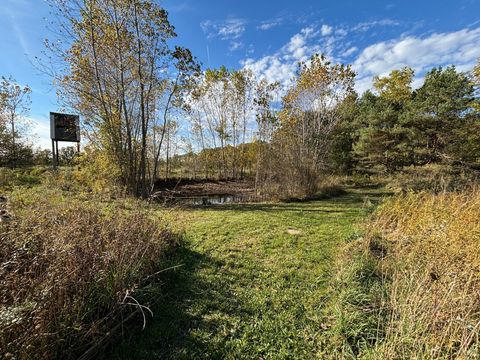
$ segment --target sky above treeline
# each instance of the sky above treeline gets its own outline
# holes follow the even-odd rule
[[[259,76],[287,85],[295,71],[298,61],[304,60],[316,52],[325,54],[334,61],[351,64],[357,73],[356,88],[360,93],[371,87],[372,78],[405,66],[411,66],[416,72],[415,86],[421,84],[424,73],[433,67],[454,64],[462,71],[469,71],[480,56],[480,0],[404,0],[400,1],[364,0],[309,1],[305,0],[286,1],[242,0],[164,0],[159,3],[168,10],[170,22],[175,26],[178,36],[172,43],[190,48],[205,68],[214,68],[224,65],[231,69],[250,68]],[[37,70],[35,66],[35,56],[41,56],[44,39],[53,37],[47,26],[50,19],[50,8],[44,0],[0,0],[0,76],[13,76],[20,84],[29,84],[33,90],[30,117],[32,122],[33,132],[37,134],[35,144],[43,148],[50,148],[49,131],[49,112],[59,110],[54,88],[49,77]]]

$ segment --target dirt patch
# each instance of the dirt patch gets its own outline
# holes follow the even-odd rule
[[[302,231],[297,229],[292,228],[288,228],[287,231],[288,234],[293,235],[301,235],[302,233]]]
[[[197,179],[169,179],[167,180],[160,180],[155,183],[155,196],[162,198],[191,197],[223,195],[249,195],[254,194],[254,182],[249,180],[219,180]]]

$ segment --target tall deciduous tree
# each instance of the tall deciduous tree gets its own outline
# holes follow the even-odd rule
[[[274,159],[273,155],[272,139],[274,134],[278,127],[278,116],[277,112],[274,108],[274,103],[279,98],[278,94],[280,87],[280,83],[270,83],[266,80],[262,79],[256,85],[254,98],[255,114],[257,129],[256,141],[254,145],[256,161],[255,172],[255,188],[256,192],[265,185],[269,185],[273,180],[274,172],[272,167]]]
[[[225,177],[231,176],[236,178],[244,175],[245,160],[247,155],[246,148],[241,145],[247,143],[248,120],[253,117],[253,108],[254,94],[256,83],[252,73],[248,70],[230,71],[223,66],[218,69],[209,69],[198,79],[196,87],[189,98],[190,117],[192,121],[192,129],[201,146],[205,164],[207,155],[220,154],[219,166],[217,166],[217,171],[220,176]],[[218,150],[214,152],[204,150],[210,147]],[[209,167],[205,167],[205,173],[209,171]],[[209,158],[211,163],[214,158]]]
[[[293,185],[291,192],[295,192],[298,185],[302,192],[311,193],[315,192],[320,171],[327,168],[326,160],[331,140],[330,134],[339,122],[340,118],[340,106],[347,97],[352,94],[355,74],[349,65],[335,64],[328,61],[325,56],[315,54],[310,60],[299,65],[298,73],[293,84],[283,99],[283,109],[280,113],[281,127],[278,135],[284,140],[281,151],[285,152],[284,157],[289,163],[286,167],[290,173],[290,178],[286,183]]]
[[[159,153],[165,132],[168,112],[171,108],[171,101],[178,90],[183,78],[188,76],[184,68],[193,58],[188,50],[178,48],[171,51],[167,41],[177,35],[169,21],[167,12],[152,0],[52,0],[58,10],[61,21],[58,29],[62,34],[63,43],[46,42],[53,54],[65,59],[67,65],[63,72],[54,74],[62,96],[68,105],[84,115],[84,122],[90,131],[92,144],[103,150],[119,170],[122,183],[131,193],[145,197],[157,173]],[[163,127],[154,126],[162,115]],[[178,74],[172,84],[172,71]],[[165,111],[160,110],[163,103]]]
[[[405,67],[400,70],[394,70],[390,72],[389,76],[383,77],[374,77],[373,85],[381,97],[393,103],[398,103],[405,104],[411,99],[412,93],[412,84],[414,73],[413,68]]]
[[[31,149],[23,144],[23,134],[26,130],[27,123],[26,116],[29,111],[31,89],[28,85],[24,86],[19,85],[12,77],[2,77],[0,81],[0,163],[13,167],[17,165],[27,157],[31,158],[32,154]]]

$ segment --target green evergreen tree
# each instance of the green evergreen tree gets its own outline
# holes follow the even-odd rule
[[[331,145],[329,149],[330,153],[327,161],[334,172],[342,174],[349,174],[354,170],[356,163],[353,151],[353,146],[355,139],[355,135],[357,131],[357,125],[355,121],[358,113],[358,94],[353,93],[347,97],[340,106],[339,112],[340,120],[330,135],[331,141]]]
[[[443,68],[434,68],[426,75],[424,84],[415,93],[409,109],[406,122],[412,130],[409,137],[409,141],[414,144],[416,163],[421,164],[457,160],[472,160],[477,156],[474,150],[480,136],[478,129],[478,115],[474,109],[474,85],[466,74],[457,72],[454,66]]]
[[[388,77],[375,77],[374,86],[377,91],[378,95],[368,91],[361,97],[358,103],[358,112],[356,116],[357,139],[353,147],[353,151],[361,166],[368,168],[380,167],[389,171],[393,171],[412,162],[412,145],[407,141],[410,130],[404,126],[404,114],[412,98],[412,90],[413,70],[409,68],[404,68],[400,70],[393,70]]]

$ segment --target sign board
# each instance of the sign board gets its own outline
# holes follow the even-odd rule
[[[74,115],[50,112],[50,135],[52,140],[59,141],[80,142],[80,132],[79,115]]]

